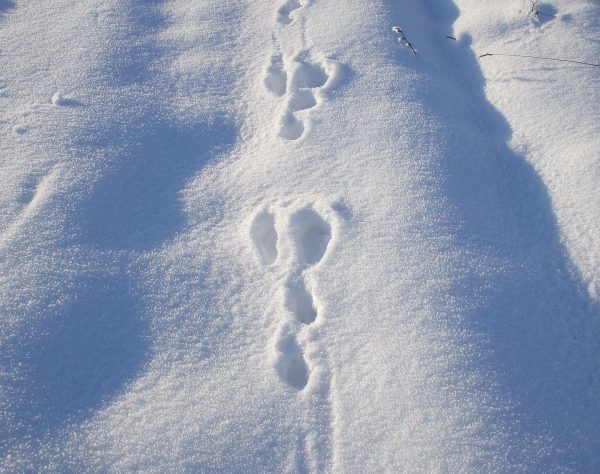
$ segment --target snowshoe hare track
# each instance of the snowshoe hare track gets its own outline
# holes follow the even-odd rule
[[[325,59],[319,60],[314,59],[313,51],[306,49],[297,54],[287,61],[280,52],[276,31],[273,31],[274,52],[271,57],[262,81],[265,87],[269,92],[277,97],[284,97],[283,110],[279,116],[278,129],[279,137],[290,142],[300,139],[305,133],[307,127],[305,122],[309,117],[308,110],[316,108],[325,99],[322,93],[333,80],[339,69],[337,63]],[[277,22],[281,25],[292,25],[299,9],[308,7],[308,0],[288,0],[276,10]],[[299,22],[299,32],[303,39],[306,34],[303,22]]]
[[[297,390],[303,390],[308,383],[309,377],[309,370],[302,350],[298,343],[297,338],[292,334],[287,334],[279,337],[277,345],[277,349],[279,353],[277,364],[278,373],[283,380],[292,387]]]
[[[286,286],[286,307],[296,318],[300,323],[307,324],[311,324],[317,318],[317,313],[311,293],[306,288],[305,282],[301,279],[297,281],[288,283]]]
[[[287,140],[295,140],[299,138],[303,135],[305,129],[304,122],[297,116],[297,112],[305,111],[313,108],[319,105],[319,90],[324,87],[330,78],[330,74],[328,74],[325,63],[313,61],[305,58],[297,58],[294,62],[290,76],[291,78],[287,94],[287,101],[285,110],[280,121],[280,127],[279,136]]]
[[[278,260],[278,238],[276,221],[285,217],[284,213],[275,214],[264,210],[256,214],[250,227],[250,236],[260,261],[267,266],[280,267],[284,276],[282,309],[284,316],[276,337],[276,369],[281,379],[296,390],[302,390],[308,383],[310,376],[310,368],[305,358],[304,344],[299,342],[298,333],[315,322],[319,315],[317,302],[314,295],[314,286],[307,279],[306,272],[320,264],[328,250],[332,235],[332,226],[322,215],[311,207],[305,206],[293,212],[287,221],[287,231],[282,237],[284,241],[281,247],[289,254]],[[272,265],[278,261],[280,265]]]
[[[319,263],[325,254],[331,237],[331,225],[313,209],[305,208],[296,212],[292,218],[292,225],[295,231],[297,246],[301,253],[300,257],[308,267]]]
[[[304,5],[297,0],[287,0],[277,11],[277,22],[282,25],[290,25],[294,20],[292,13],[299,9]]]
[[[274,54],[271,58],[271,62],[267,69],[267,73],[264,79],[265,86],[270,92],[279,97],[282,97],[287,92],[287,73],[284,68],[283,63],[283,58],[281,54]]]
[[[261,212],[254,219],[251,229],[251,233],[252,239],[260,255],[263,262],[267,265],[274,263],[277,258],[278,253],[277,248],[277,241],[278,237],[273,216],[267,212]]]

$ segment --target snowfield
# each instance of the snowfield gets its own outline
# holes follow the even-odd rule
[[[0,472],[600,472],[600,39],[600,3],[592,0],[509,1],[447,0],[256,0],[252,1],[190,0],[0,0]],[[572,60],[591,65],[514,55]]]

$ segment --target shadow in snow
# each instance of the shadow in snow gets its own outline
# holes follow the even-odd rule
[[[69,98],[61,98],[55,105],[59,106],[60,107],[84,107],[83,103],[75,99]]]
[[[0,351],[0,365],[9,369],[14,374],[4,390],[2,413],[9,416],[10,420],[1,431],[0,442],[20,439],[39,440],[46,436],[53,436],[64,426],[71,423],[80,423],[90,417],[95,411],[111,401],[144,369],[148,351],[147,326],[138,313],[137,303],[130,293],[127,273],[123,268],[115,271],[120,275],[90,274],[81,277],[74,289],[68,290],[65,299],[69,301],[56,310],[49,310],[42,314],[30,314],[28,325],[18,337]]]
[[[519,433],[507,450],[508,461],[542,470],[571,469],[581,472],[593,472],[599,469],[598,445],[600,441],[600,385],[599,307],[589,296],[563,245],[548,191],[535,169],[521,156],[512,151],[508,144],[512,131],[507,121],[485,96],[485,80],[468,36],[463,36],[456,42],[445,39],[460,11],[449,0],[415,5],[432,25],[431,29],[413,31],[411,38],[417,48],[422,45],[419,58],[414,59],[399,48],[398,61],[423,73],[429,80],[415,84],[426,106],[443,124],[434,136],[426,138],[433,154],[441,155],[439,193],[449,206],[448,231],[453,237],[452,247],[459,247],[472,256],[470,265],[447,297],[449,301],[458,301],[460,316],[455,324],[466,325],[477,337],[475,344],[481,347],[481,357],[464,370],[493,373],[501,397],[514,403],[511,416],[518,421],[513,426]],[[540,457],[531,441],[540,438],[549,441],[552,449]],[[440,36],[432,37],[432,32],[441,32]],[[409,22],[411,17],[405,14],[404,21]]]
[[[163,44],[156,44],[156,36],[166,26],[164,16],[160,9],[163,0],[136,0],[128,4],[128,23],[119,30],[119,35],[105,60],[109,86],[120,88],[127,85],[132,92],[124,97],[120,109],[115,111],[116,121],[100,130],[91,127],[88,133],[80,138],[81,147],[102,158],[100,177],[89,194],[80,203],[70,219],[76,243],[90,244],[109,249],[148,250],[173,237],[185,222],[179,203],[180,194],[187,182],[209,162],[232,147],[237,137],[237,126],[227,117],[214,112],[201,123],[182,123],[169,119],[159,97],[154,105],[142,91],[146,86],[155,92],[163,90],[162,77],[156,73],[154,66],[157,62],[168,63],[171,59]]]
[[[127,17],[127,21],[112,40],[111,47],[100,53],[104,55],[102,62],[110,64],[108,81],[111,86],[116,87],[139,85],[153,78],[157,80],[155,76],[155,64],[166,60],[167,48],[165,43],[157,43],[156,39],[161,31],[168,25],[165,15],[160,9],[165,0],[132,0],[121,6],[125,10],[121,14]]]
[[[14,8],[15,4],[14,1],[10,0],[0,0],[0,14],[1,14],[7,10]]]
[[[535,18],[537,24],[542,25],[551,21],[555,20],[558,16],[558,10],[554,6],[550,4],[545,3],[536,6],[538,13]]]
[[[179,196],[187,181],[212,159],[228,150],[235,142],[237,130],[234,124],[223,118],[212,123],[189,128],[145,116],[135,123],[106,131],[100,141],[112,142],[111,149],[116,146],[116,153],[110,157],[111,165],[94,187],[91,193],[80,203],[74,224],[79,230],[79,242],[90,243],[106,248],[147,250],[174,236],[183,225],[184,217],[180,208]]]

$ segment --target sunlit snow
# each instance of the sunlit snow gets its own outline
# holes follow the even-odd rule
[[[213,0],[0,0],[0,472],[600,472],[600,127],[600,4],[591,0],[509,1],[452,0],[259,0],[248,2]]]

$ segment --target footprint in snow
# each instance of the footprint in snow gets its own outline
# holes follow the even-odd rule
[[[287,74],[284,68],[282,54],[274,54],[271,59],[270,64],[267,69],[264,81],[265,86],[270,92],[279,97],[285,95],[287,88]]]
[[[317,312],[311,293],[307,289],[305,283],[301,277],[299,280],[289,282],[286,286],[286,295],[285,304],[287,309],[295,316],[296,320],[303,324],[310,324],[316,320]]]
[[[303,121],[299,118],[297,113],[311,109],[319,105],[320,92],[331,79],[331,75],[327,68],[327,63],[315,61],[300,57],[294,61],[291,74],[291,78],[287,92],[287,100],[285,110],[280,121],[280,129],[279,133],[280,137],[289,140],[297,140],[304,134],[305,128]]]
[[[263,263],[267,265],[274,263],[278,256],[277,243],[278,235],[275,227],[275,223],[273,215],[266,211],[260,212],[262,213],[257,214],[251,226],[251,237]]]
[[[327,250],[331,237],[331,225],[317,212],[311,208],[303,208],[295,213],[292,217],[290,223],[299,253],[298,257],[301,263],[307,266],[312,266],[318,264],[324,256]]]
[[[276,348],[279,354],[276,364],[277,371],[282,379],[292,387],[298,390],[304,389],[308,382],[309,378],[309,369],[302,350],[299,345],[296,337],[292,334],[285,334],[280,336]]]
[[[323,216],[311,207],[303,207],[292,214],[287,223],[288,230],[286,236],[289,250],[291,254],[285,269],[287,275],[284,287],[284,298],[283,305],[293,320],[283,322],[286,328],[292,328],[299,324],[305,326],[311,325],[318,318],[318,306],[315,302],[313,288],[306,283],[305,272],[320,263],[327,252],[332,235],[332,226]],[[303,350],[293,330],[287,329],[278,336],[276,344],[277,356],[276,368],[281,378],[293,388],[301,390],[307,385],[310,375],[309,367],[305,359]],[[260,261],[266,265],[273,265],[278,260],[278,237],[274,213],[263,210],[256,214],[250,227],[250,236]]]
[[[279,24],[284,25],[289,25],[294,21],[290,14],[299,9],[303,6],[298,0],[287,0],[277,11],[277,20]]]

